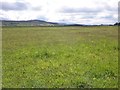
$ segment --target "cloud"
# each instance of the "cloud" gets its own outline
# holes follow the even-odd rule
[[[41,16],[39,16],[35,19],[42,20],[48,21],[48,20],[45,16],[39,15]]]
[[[2,17],[0,15],[0,20],[10,20],[8,18]]]
[[[101,11],[101,9],[91,8],[84,7],[82,8],[72,8],[64,7],[66,8],[62,8],[60,11],[60,12],[65,13],[96,13]]]
[[[19,11],[28,9],[28,3],[18,2],[11,3],[9,2],[2,2],[2,7],[0,9],[6,11],[14,10],[15,11]]]
[[[108,2],[103,2],[99,3],[97,2],[95,3],[96,2],[92,3],[89,7],[89,5],[87,5],[76,7],[67,6],[60,9],[59,11],[63,13],[93,13],[93,14],[106,11],[109,12],[116,12],[118,9],[118,7],[116,7],[113,5],[108,4]],[[92,5],[92,6],[91,7],[91,5]]]
[[[31,7],[31,10],[38,11],[42,10],[41,9],[41,7],[39,6],[35,7]]]
[[[17,20],[27,20],[36,19],[48,21],[53,22],[71,23],[88,24],[100,24],[113,23],[117,22],[118,14],[118,9],[117,4],[118,6],[118,0],[108,0],[110,1],[104,0],[51,0],[18,0],[4,0],[6,1],[2,2],[2,8],[0,8],[2,15],[0,12],[0,16],[2,19]]]

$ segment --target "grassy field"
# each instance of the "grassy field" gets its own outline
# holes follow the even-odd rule
[[[8,88],[20,88],[24,87],[31,88],[31,87],[36,88],[45,88],[43,87],[52,88],[88,88],[117,88],[118,86],[118,31],[117,26],[95,26],[93,27],[3,27],[3,32],[2,30],[3,36],[3,59],[2,63],[3,73],[3,87]]]

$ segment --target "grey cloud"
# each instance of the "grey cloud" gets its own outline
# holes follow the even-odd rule
[[[100,17],[103,18],[110,19],[114,17],[110,15],[108,16]]]
[[[40,5],[39,7],[31,7],[32,10],[37,11],[41,10],[41,9]]]
[[[4,17],[0,17],[0,20],[9,20],[9,18]]]
[[[12,10],[16,11],[14,10],[20,10],[18,11],[23,10],[29,9],[28,8],[28,3],[18,2],[12,3],[6,2],[2,2],[2,7],[0,9],[6,11]]]
[[[104,6],[103,10],[105,10],[111,12],[117,12],[118,11],[118,7],[117,6],[115,7],[111,6],[106,3]]]
[[[96,13],[101,11],[101,9],[93,8],[85,8],[87,7],[81,8],[70,8],[66,7],[62,9],[61,8],[60,12],[65,13]]]
[[[81,17],[87,19],[91,18],[92,19],[96,17],[96,15],[92,14],[90,14],[86,15],[88,14],[84,15]]]
[[[106,10],[114,12],[115,10],[115,12],[118,11],[118,8],[114,7],[114,8],[109,6],[105,8],[107,9]]]
[[[65,13],[90,13],[97,14],[95,13],[106,11],[113,12],[113,13],[118,11],[118,8],[116,7],[114,7],[108,4],[108,3],[104,3],[99,5],[95,8],[85,6],[87,7],[83,7],[78,8],[66,7],[62,7],[64,8],[60,9],[60,12]],[[96,4],[97,4],[97,3],[96,2]],[[120,6],[119,5],[119,7],[120,7]]]
[[[117,22],[117,18],[115,18],[111,15],[107,15],[109,16],[99,17],[102,19],[114,20],[115,21],[116,20]]]
[[[48,21],[48,18],[44,16],[40,16],[38,17],[37,18],[37,19],[42,20]]]

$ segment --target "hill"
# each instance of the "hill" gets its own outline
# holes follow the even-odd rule
[[[28,20],[24,21],[26,20],[20,21],[6,20],[0,20],[1,23],[2,21],[2,26],[107,26],[120,25],[120,23],[116,22],[118,23],[112,24],[104,24],[96,25],[92,25],[78,24],[73,24],[75,23],[71,24],[63,23],[49,22],[41,20]]]
[[[14,21],[10,20],[12,21],[6,20],[2,20],[1,23],[2,21],[2,26],[55,26],[60,25],[58,23],[48,22],[40,20],[35,20],[21,21]]]

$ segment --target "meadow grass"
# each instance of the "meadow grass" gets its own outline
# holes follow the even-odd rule
[[[95,27],[3,27],[3,32],[2,30],[3,38],[2,36],[3,40],[2,39],[3,45],[3,62],[2,60],[3,75],[2,79],[3,79],[2,87],[7,88],[23,88],[21,87],[29,88],[33,87],[34,88],[117,88],[118,86],[118,34],[118,30],[116,26],[97,26]]]

